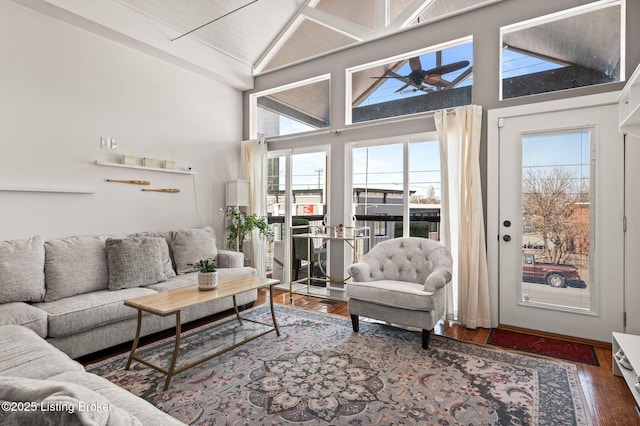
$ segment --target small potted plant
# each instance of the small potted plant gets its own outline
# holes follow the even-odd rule
[[[198,286],[200,290],[212,290],[218,287],[218,273],[215,267],[215,261],[212,259],[202,259],[197,262],[191,265],[198,269],[199,272],[198,277]]]

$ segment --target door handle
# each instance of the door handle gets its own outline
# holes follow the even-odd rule
[[[509,242],[511,240],[511,236],[509,235],[505,235],[504,234],[503,239],[505,242]]]

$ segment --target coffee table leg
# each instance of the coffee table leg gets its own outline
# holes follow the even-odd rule
[[[274,327],[276,332],[277,336],[280,336],[280,332],[277,323],[274,309],[273,294],[273,286],[270,286],[268,290],[269,290],[270,309]]]
[[[181,324],[180,311],[177,311],[175,315],[176,315],[176,329],[174,351],[170,366],[163,390],[167,390],[170,382],[173,376],[177,360],[179,349],[180,340],[181,332]]]
[[[129,370],[134,355],[138,347],[141,328],[142,315],[142,311],[138,308],[137,319],[137,325],[136,332],[130,355],[129,355],[125,370]]]
[[[240,315],[238,307],[236,301],[236,296],[234,295],[232,296],[234,308],[236,315],[237,318],[240,324],[241,326],[242,324],[242,319]]]

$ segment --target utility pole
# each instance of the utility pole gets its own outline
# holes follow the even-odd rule
[[[320,169],[316,169],[314,170],[317,174],[318,172],[318,188],[321,188],[321,176],[323,172],[323,170],[321,167]]]

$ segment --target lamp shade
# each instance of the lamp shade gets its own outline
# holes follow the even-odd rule
[[[250,180],[234,180],[232,181],[226,181],[226,205],[229,206],[237,206],[237,207],[249,205]]]

